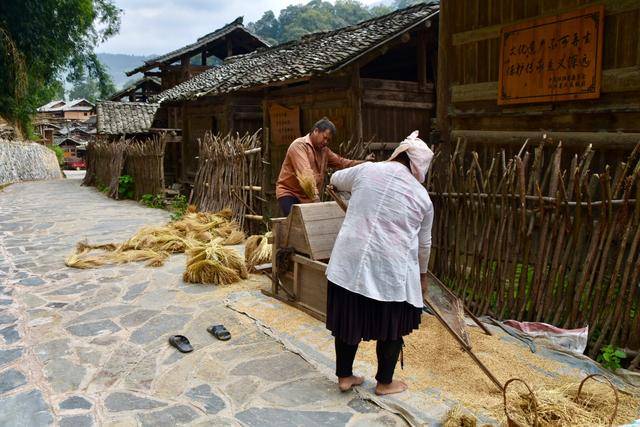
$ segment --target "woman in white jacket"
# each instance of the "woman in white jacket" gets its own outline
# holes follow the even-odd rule
[[[433,219],[433,205],[426,190],[422,184],[434,154],[414,131],[395,151],[386,162],[366,163],[334,173],[330,182],[337,190],[351,193],[347,213],[335,243],[327,270],[328,285],[326,325],[335,338],[336,372],[340,389],[344,391],[362,383],[365,379],[353,375],[352,366],[360,340],[376,340],[378,364],[376,394],[402,393],[408,387],[405,383],[393,380],[393,375],[403,344],[403,337],[419,327],[423,305],[423,289],[426,285],[426,275],[431,244],[431,230]]]

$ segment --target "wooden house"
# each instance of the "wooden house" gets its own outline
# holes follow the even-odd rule
[[[169,125],[183,129],[181,176],[187,182],[194,176],[197,166],[197,140],[206,132],[254,132],[261,128],[270,130],[265,136],[273,186],[288,146],[294,139],[307,133],[315,121],[325,116],[334,121],[338,129],[332,148],[351,139],[374,140],[380,142],[397,142],[417,128],[423,136],[429,133],[431,119],[435,114],[434,97],[438,5],[420,4],[351,26],[332,31],[311,34],[294,41],[229,58],[219,67],[207,71],[158,95],[155,99],[169,110]]]
[[[57,123],[73,121],[84,121],[95,115],[95,105],[86,99],[76,99],[71,101],[55,100],[50,102],[42,106],[37,109],[37,120],[41,122],[45,121],[53,123]]]
[[[108,100],[119,102],[125,101],[132,102],[147,102],[151,96],[155,95],[161,92],[161,81],[159,77],[149,76],[145,76],[112,95]]]
[[[449,148],[459,139],[464,139],[476,149],[506,148],[509,155],[517,152],[526,138],[535,143],[544,135],[575,153],[582,152],[590,143],[600,156],[591,164],[597,168],[626,156],[640,139],[640,2],[613,0],[594,2],[582,0],[450,0],[441,2],[438,62],[438,125]]]
[[[79,140],[69,137],[65,137],[54,141],[54,145],[58,146],[63,150],[65,159],[70,158],[85,158],[87,142]]]
[[[243,17],[239,18],[221,28],[201,37],[195,42],[181,48],[152,59],[145,61],[145,64],[126,73],[127,77],[139,73],[143,73],[145,77],[159,77],[162,90],[168,89],[201,73],[219,64],[223,60],[229,56],[248,53],[260,47],[264,47],[268,44],[243,26]]]

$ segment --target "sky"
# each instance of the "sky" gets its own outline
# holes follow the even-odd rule
[[[197,38],[225,25],[239,16],[244,16],[244,24],[260,19],[265,11],[272,9],[277,17],[280,10],[291,4],[307,3],[299,0],[239,0],[115,0],[115,4],[123,11],[120,33],[96,48],[97,52],[110,53],[122,53],[140,55],[162,54],[196,41]],[[380,0],[360,0],[364,5],[380,4]]]

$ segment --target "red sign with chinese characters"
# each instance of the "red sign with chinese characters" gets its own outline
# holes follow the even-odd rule
[[[600,97],[604,12],[604,5],[598,5],[563,14],[534,20],[504,27],[501,32],[501,44],[498,105],[502,105],[584,99],[592,99]]]

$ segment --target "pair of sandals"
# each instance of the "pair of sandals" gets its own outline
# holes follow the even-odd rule
[[[186,336],[180,335],[172,335],[169,339],[169,344],[178,349],[181,353],[188,353],[193,351],[193,347]],[[207,331],[218,339],[222,341],[226,341],[230,339],[231,335],[229,331],[222,325],[213,325],[209,327],[208,326]]]

